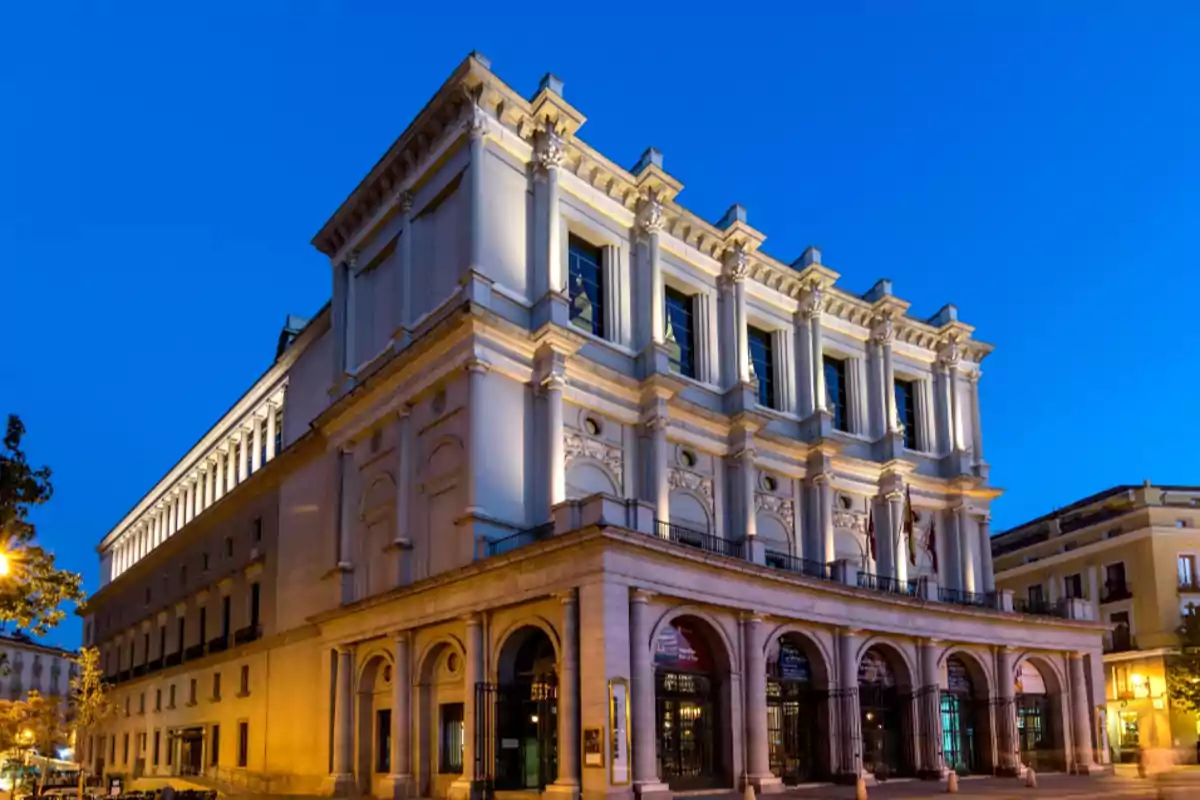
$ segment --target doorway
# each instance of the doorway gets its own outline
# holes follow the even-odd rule
[[[722,758],[719,715],[722,708],[722,683],[715,668],[711,649],[704,633],[705,622],[682,617],[664,626],[655,644],[657,740],[660,776],[674,792],[729,787]]]
[[[495,766],[494,785],[497,790],[527,790],[542,791],[557,778],[557,696],[558,688],[555,649],[547,634],[539,628],[529,627],[516,632],[502,648],[499,678],[495,696]]]

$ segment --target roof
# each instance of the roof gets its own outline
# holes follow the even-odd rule
[[[1061,518],[1073,512],[1096,504],[1108,499],[1142,488],[1153,488],[1162,491],[1181,491],[1200,492],[1200,486],[1177,485],[1173,484],[1163,485],[1152,484],[1147,481],[1140,484],[1125,484],[1113,486],[1085,497],[1066,506],[1061,507],[995,535],[993,539],[1019,534],[1032,527],[1051,520]]]

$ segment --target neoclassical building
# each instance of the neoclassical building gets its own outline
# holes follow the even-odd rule
[[[789,263],[768,255],[741,205],[711,223],[679,203],[682,185],[652,148],[627,170],[587,145],[579,134],[585,120],[549,75],[531,100],[515,92],[475,53],[459,66],[313,240],[330,261],[332,301],[310,321],[289,318],[269,370],[100,542],[104,581],[87,606],[86,639],[101,648],[120,713],[88,737],[83,758],[95,770],[140,775],[202,774],[223,785],[294,794],[478,797],[506,789],[573,797],[664,796],[683,791],[906,775],[940,778],[948,770],[1017,774],[1023,765],[1089,772],[1107,761],[1097,709],[1103,706],[1102,633],[1091,602],[1077,598],[1041,615],[1022,614],[993,583],[988,517],[991,500],[977,392],[981,361],[991,350],[950,305],[922,318],[883,279],[865,293],[849,292],[813,246]]]

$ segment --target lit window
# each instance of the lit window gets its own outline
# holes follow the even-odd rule
[[[569,316],[572,324],[597,336],[604,337],[604,307],[602,269],[602,250],[575,236],[570,236],[569,241],[569,265],[568,288],[570,307]]]
[[[441,727],[439,762],[439,772],[443,774],[462,774],[463,768],[464,721],[462,703],[447,703],[439,706]]]
[[[1183,554],[1178,556],[1177,561],[1179,587],[1187,588],[1197,588],[1197,573],[1196,556],[1189,554]]]
[[[915,385],[912,381],[895,380],[895,397],[897,420],[903,427],[903,436],[905,449],[917,450],[915,389]]]
[[[847,400],[846,362],[829,356],[824,356],[823,361],[825,387],[826,391],[826,403],[828,410],[832,416],[832,425],[836,430],[849,431]]]
[[[242,721],[238,723],[238,743],[237,766],[241,768],[246,768],[248,761],[248,746],[249,742],[248,729],[248,722]]]
[[[751,326],[747,326],[747,333],[749,348],[749,352],[753,375],[758,380],[758,400],[760,405],[770,408],[775,408],[774,391],[774,371],[772,334]]]
[[[391,713],[391,709],[379,709],[376,713],[376,748],[375,769],[376,773],[390,773]]]
[[[693,309],[694,301],[693,297],[670,287],[665,287],[665,307],[666,327],[664,339],[668,352],[672,371],[691,378],[695,378],[694,313]]]

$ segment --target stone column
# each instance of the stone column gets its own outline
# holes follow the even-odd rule
[[[726,279],[732,283],[734,304],[733,320],[736,364],[735,374],[737,382],[744,383],[749,381],[750,374],[745,294],[745,282],[748,272],[748,263],[745,251],[739,246],[728,251],[724,257],[723,268]]]
[[[920,707],[917,711],[923,723],[921,727],[924,737],[921,743],[921,776],[940,780],[944,771],[940,703],[940,677],[938,665],[938,639],[924,639],[920,644],[921,676],[923,685],[919,694],[921,699]]]
[[[413,480],[413,437],[410,406],[406,405],[398,412],[398,463],[396,468],[397,482],[397,494],[395,510],[394,539],[397,561],[396,586],[409,585],[412,579],[409,561],[411,553],[412,543],[409,535],[409,517],[411,505],[411,488]]]
[[[579,649],[577,616],[578,610],[576,590],[570,589],[559,595],[562,606],[562,620],[561,661],[559,667],[558,722],[557,775],[554,785],[556,795],[568,794],[576,797],[580,787],[579,755],[580,751],[580,714]]]
[[[814,379],[812,362],[811,327],[806,310],[802,305],[793,316],[793,324],[797,341],[795,346],[797,398],[797,412],[801,419],[805,419],[811,415],[815,409],[813,398]]]
[[[191,521],[195,517],[194,506],[194,483],[190,477],[185,481],[183,489],[184,509],[184,520],[185,524]]]
[[[660,235],[663,225],[663,216],[661,203],[652,195],[643,205],[639,214],[638,223],[647,237],[647,253],[651,287],[650,298],[652,306],[650,315],[651,325],[651,342],[655,344],[663,344],[665,335],[665,299],[660,252]],[[698,344],[699,339],[696,331],[693,337]],[[699,351],[695,362],[700,366]],[[694,309],[699,317],[700,308]]]
[[[256,416],[251,416],[253,449],[251,454],[253,467],[253,471],[256,472],[262,467],[262,427],[260,419]]]
[[[990,517],[985,514],[978,518],[978,536],[982,565],[981,583],[983,591],[990,593],[995,592],[994,566],[990,535]]]
[[[273,403],[266,404],[267,425],[266,458],[269,462],[276,456],[276,440],[277,436],[276,421],[277,406]]]
[[[980,420],[979,392],[978,381],[982,375],[978,370],[967,375],[971,388],[971,409],[970,407],[973,445],[973,463],[978,464],[984,463],[983,444]]]
[[[951,436],[954,451],[959,451],[963,449],[960,405],[959,400],[958,381],[959,368],[958,359],[949,362],[948,369],[949,400]]]
[[[467,514],[476,515],[484,513],[478,489],[478,477],[483,471],[483,455],[482,436],[488,412],[485,396],[485,378],[490,369],[490,364],[477,358],[467,364],[468,378],[468,413],[469,425],[467,454]]]
[[[901,582],[907,581],[910,566],[909,557],[909,546],[904,529],[905,524],[904,515],[904,496],[897,490],[887,495],[892,527],[889,532],[892,536],[895,573],[894,577]]]
[[[237,485],[236,444],[234,439],[230,438],[227,442],[228,457],[226,460],[226,491],[229,492]]]
[[[823,363],[823,339],[821,317],[822,296],[819,290],[813,289],[806,300],[805,315],[810,326],[810,341],[811,351],[810,362],[812,366],[812,391],[814,410],[828,411],[827,394],[825,383]]]
[[[1088,697],[1082,653],[1072,652],[1069,656],[1070,684],[1070,697],[1072,712],[1072,736],[1074,751],[1074,772],[1088,774],[1094,765],[1091,727]]]
[[[756,455],[750,434],[747,434],[747,441],[739,456],[739,464],[742,482],[742,521],[743,533],[747,540],[747,545],[756,534],[756,483],[755,478],[756,472],[755,461]],[[751,557],[747,552],[746,557]]]
[[[351,784],[353,778],[353,752],[354,742],[353,719],[353,687],[354,665],[353,652],[350,647],[339,646],[336,650],[337,656],[336,679],[336,692],[334,708],[333,777],[335,786]]]
[[[352,474],[356,469],[351,453],[343,451],[338,453],[339,465],[338,529],[337,567],[341,581],[340,593],[342,605],[355,601],[353,589],[352,571],[354,567],[353,550],[353,535],[355,523],[355,509]]]
[[[546,516],[550,519],[553,507],[565,500],[565,461],[563,399],[563,391],[566,385],[566,378],[560,374],[551,373],[543,382],[546,422],[547,495],[549,506]]]
[[[998,773],[1007,776],[1016,776],[1019,771],[1019,743],[1017,737],[1017,727],[1015,697],[1015,652],[1012,648],[1001,646],[997,652],[997,695],[1000,701],[996,723],[997,731]]]
[[[362,360],[361,356],[358,352],[359,343],[356,336],[358,292],[357,281],[357,252],[348,260],[345,322],[346,326],[345,340],[346,344],[345,371],[347,375],[353,375]]]
[[[565,157],[565,150],[562,138],[554,131],[548,130],[539,135],[536,156],[546,173],[547,191],[547,248],[548,288],[551,293],[560,293],[568,291],[566,271],[562,263],[559,169]]]
[[[746,694],[745,713],[747,760],[745,783],[750,784],[761,793],[782,790],[782,782],[770,771],[769,749],[765,646],[763,638],[763,617],[756,614],[748,614],[742,617]]]
[[[346,298],[349,279],[349,270],[346,260],[333,264],[333,295],[331,303],[333,343],[332,373],[332,384],[336,387],[341,385],[346,371],[346,347],[347,309]]]
[[[411,216],[414,200],[412,193],[407,190],[399,194],[397,201],[399,212],[402,217],[400,239],[400,274],[395,279],[395,287],[399,296],[395,305],[396,325],[401,345],[407,345],[409,340],[408,327],[411,321],[412,247],[412,221]]]
[[[633,775],[635,790],[640,795],[657,791],[661,784],[657,773],[656,742],[655,674],[651,653],[652,624],[649,606],[650,593],[634,589],[630,600],[631,698],[633,753]]]
[[[666,523],[670,521],[670,497],[667,430],[669,422],[664,405],[659,407],[656,412],[646,423],[651,442],[653,493],[652,499],[655,505],[656,518],[661,522]],[[658,535],[665,535],[665,530],[659,530]]]
[[[833,558],[836,551],[834,539],[832,475],[828,473],[821,473],[813,477],[817,495],[817,508],[819,557],[821,563],[828,564]]]
[[[473,785],[478,778],[476,767],[477,720],[481,711],[477,706],[477,687],[484,679],[484,648],[482,632],[482,621],[478,613],[472,613],[465,618],[464,707],[464,733],[462,782]]]
[[[858,665],[857,650],[859,642],[858,631],[853,629],[840,629],[838,638],[839,652],[838,664],[839,670],[839,687],[841,695],[840,723],[839,727],[842,735],[837,747],[840,757],[837,772],[842,781],[852,781],[862,774],[861,713],[858,692]]]
[[[970,532],[970,518],[968,509],[965,503],[954,510],[957,518],[957,543],[960,558],[962,582],[962,589],[967,592],[978,592],[980,583],[977,579],[977,570],[974,556],[976,539]]]
[[[244,428],[239,433],[238,458],[238,483],[245,481],[248,476],[249,462],[249,453],[250,441]]]
[[[485,141],[487,130],[487,119],[480,110],[474,109],[466,125],[469,140],[470,164],[468,175],[469,187],[470,238],[468,270],[483,273],[484,242],[483,227],[484,223]]]
[[[411,752],[410,733],[412,728],[411,701],[411,683],[409,645],[410,637],[408,631],[399,631],[393,637],[394,661],[392,688],[392,706],[390,756],[391,769],[388,779],[393,788],[393,798],[397,800],[414,795],[414,781],[411,766]]]

